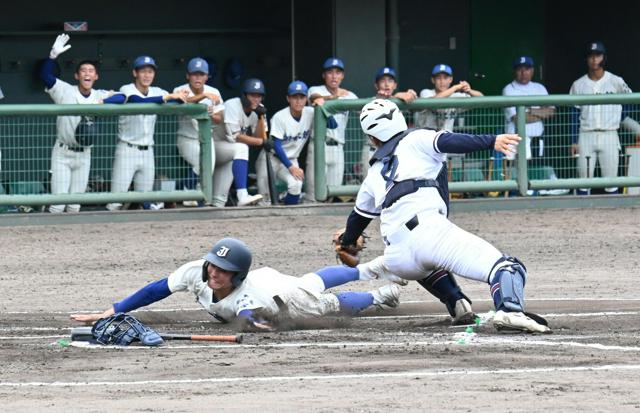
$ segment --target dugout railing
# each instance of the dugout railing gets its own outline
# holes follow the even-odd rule
[[[212,174],[202,174],[197,189],[184,190],[180,183],[188,176],[188,166],[180,157],[176,148],[176,131],[180,117],[188,117],[197,123],[199,131],[201,170],[211,170],[213,160],[211,154],[211,121],[205,106],[196,104],[169,104],[161,105],[139,104],[113,105],[78,105],[27,104],[23,105],[0,105],[0,149],[2,156],[2,169],[0,173],[0,206],[68,204],[99,205],[111,203],[175,202],[188,200],[211,202],[212,186]],[[154,138],[155,166],[155,180],[153,192],[110,192],[109,184],[117,138],[118,116],[157,115]],[[93,144],[89,184],[86,193],[54,194],[49,193],[51,153],[56,139],[56,116],[93,116],[97,132]]]
[[[526,158],[526,145],[520,144],[515,159],[509,160],[494,151],[484,151],[464,156],[450,156],[449,161],[450,192],[455,193],[469,193],[484,196],[551,194],[558,190],[562,193],[574,193],[577,188],[596,188],[619,187],[634,193],[640,190],[640,174],[636,164],[640,163],[640,148],[635,133],[619,129],[621,149],[619,156],[618,176],[614,178],[602,178],[599,164],[592,177],[578,178],[577,157],[570,154],[571,143],[576,139],[579,125],[572,108],[579,105],[624,105],[631,118],[640,121],[640,112],[635,105],[640,103],[640,93],[628,94],[584,95],[560,95],[517,97],[496,96],[469,98],[418,99],[410,104],[394,99],[407,118],[409,126],[413,126],[415,115],[425,110],[445,111],[458,108],[453,129],[464,133],[493,134],[505,133],[505,107],[516,107],[516,130],[523,139],[526,135],[526,108],[541,106],[554,106],[555,114],[544,121],[545,128],[544,139],[546,147],[541,163],[534,167],[520,160]],[[314,124],[315,196],[317,200],[324,201],[331,197],[355,195],[364,176],[357,173],[362,164],[360,153],[367,140],[360,128],[358,118],[360,109],[373,99],[363,99],[326,101],[322,107],[316,107]],[[346,133],[345,154],[345,179],[342,186],[327,186],[325,167],[325,142],[327,117],[343,111],[349,111],[349,119]],[[631,162],[636,166],[632,171]]]

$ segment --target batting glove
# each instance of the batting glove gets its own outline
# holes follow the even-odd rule
[[[51,59],[55,59],[61,54],[65,52],[72,47],[70,45],[66,45],[70,38],[67,34],[58,35],[53,45],[49,56]]]

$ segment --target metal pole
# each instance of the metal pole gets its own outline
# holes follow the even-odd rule
[[[386,0],[386,59],[387,65],[394,68],[398,74],[400,73],[399,62],[399,46],[400,38],[398,20],[397,0]]]
[[[316,105],[314,115],[314,163],[315,197],[317,201],[325,201],[328,197],[327,193],[326,172],[325,148],[326,130],[326,125],[327,119],[321,107],[317,106]]]
[[[213,196],[213,181],[212,177],[213,167],[212,169],[213,163],[212,153],[213,149],[212,134],[212,124],[209,116],[203,116],[197,118],[199,130],[199,138],[201,147],[200,156],[200,163],[201,167],[200,172],[200,177],[201,189],[203,193],[206,204],[211,204]]]
[[[528,171],[526,155],[526,114],[524,106],[517,106],[517,133],[522,139],[518,146],[517,157],[517,168],[518,172],[517,181],[519,194],[526,197],[528,188]]]

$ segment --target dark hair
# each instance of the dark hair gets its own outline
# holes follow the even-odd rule
[[[92,60],[87,59],[79,62],[76,67],[75,73],[79,73],[81,66],[89,64],[92,65],[95,69],[97,73],[99,71],[98,64],[97,62]]]

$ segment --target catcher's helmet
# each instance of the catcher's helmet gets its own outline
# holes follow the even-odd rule
[[[204,256],[205,263],[202,276],[204,282],[208,280],[207,265],[210,263],[224,270],[236,272],[232,278],[232,282],[235,287],[239,286],[245,279],[249,271],[252,261],[252,255],[247,245],[243,242],[234,238],[225,238],[220,240],[212,247],[211,251]]]
[[[391,101],[383,99],[376,99],[362,107],[360,118],[361,128],[366,135],[370,135],[385,143],[394,136],[404,131],[408,128],[406,121],[402,113],[396,104]]]
[[[261,80],[255,78],[251,78],[244,81],[242,92],[245,94],[254,93],[264,95],[266,94],[266,90],[264,84]]]

